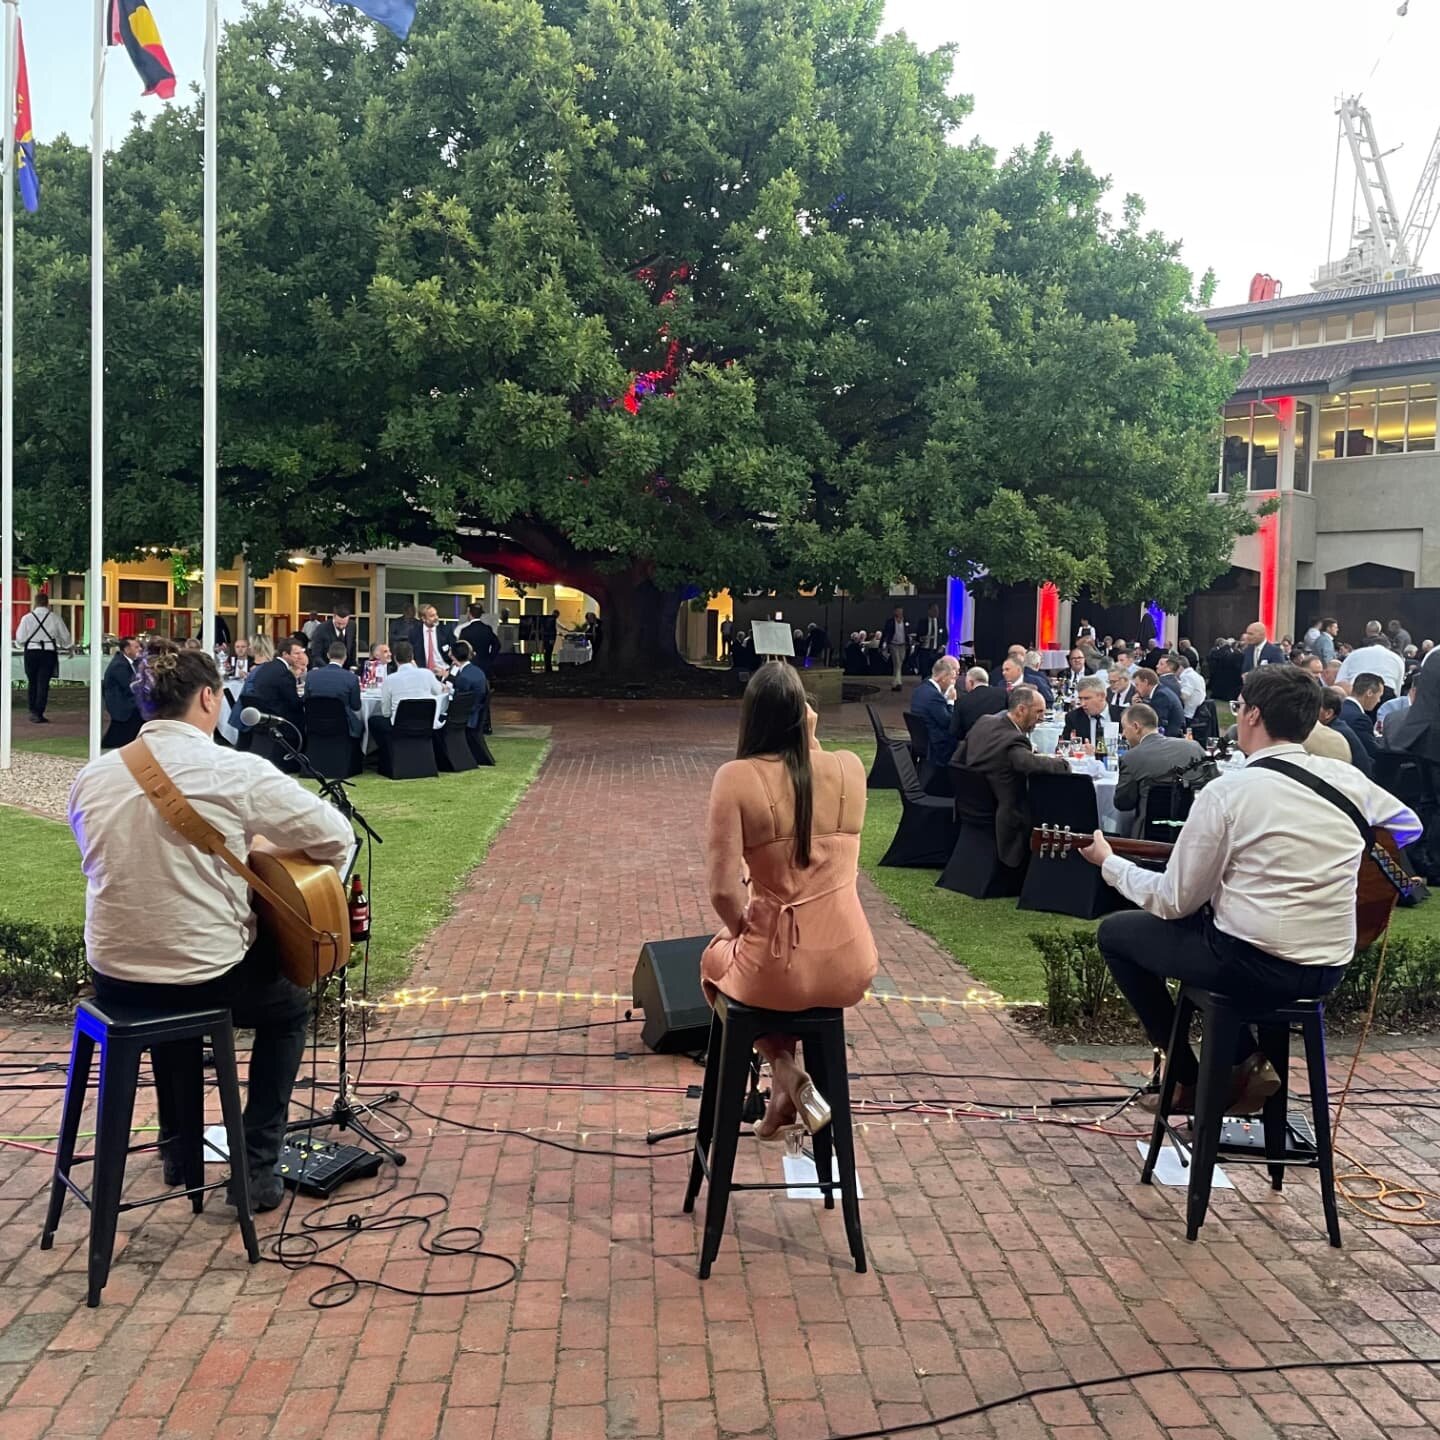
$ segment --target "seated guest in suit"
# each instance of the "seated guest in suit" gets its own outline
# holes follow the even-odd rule
[[[1089,663],[1086,651],[1078,645],[1067,654],[1067,670],[1060,678],[1063,687],[1073,689],[1076,684],[1090,673]]]
[[[393,647],[397,669],[382,682],[380,712],[370,718],[370,731],[378,749],[384,752],[388,751],[392,736],[395,706],[405,699],[434,699],[437,703],[444,692],[444,686],[433,672],[416,664],[414,649],[408,641],[397,641]]]
[[[1054,706],[1054,694],[1048,678],[1039,670],[1040,658],[1038,652],[1025,650],[1024,646],[1014,645],[1007,651],[1008,658],[1015,661],[1020,671],[1019,682],[1030,686],[1039,692],[1048,709]]]
[[[451,648],[451,654],[454,664],[448,678],[456,696],[471,694],[475,697],[473,709],[467,721],[466,737],[470,750],[477,760],[481,758],[483,748],[480,738],[487,719],[490,690],[488,679],[481,667],[473,662],[471,649],[468,642],[456,639]]]
[[[1061,738],[1065,740],[1079,740],[1093,745],[1104,733],[1104,727],[1108,714],[1105,682],[1098,677],[1084,677],[1076,683],[1078,706],[1068,712]]]
[[[397,666],[390,645],[383,641],[372,647],[366,665],[367,683],[380,683],[387,675],[395,673]]]
[[[235,640],[232,652],[226,659],[223,669],[224,677],[243,679],[257,661],[252,655],[250,642],[242,635]]]
[[[311,635],[309,648],[310,668],[318,670],[331,661],[331,648],[336,641],[343,643],[346,649],[344,668],[354,670],[357,664],[357,626],[347,605],[341,604],[336,606],[330,619],[320,623]]]
[[[137,637],[123,639],[111,659],[103,676],[102,689],[104,704],[110,722],[102,739],[102,749],[120,748],[138,737],[142,719],[133,689],[140,646]]]
[[[930,765],[941,766],[948,764],[957,742],[952,732],[953,707],[955,702],[955,689],[959,671],[958,661],[949,656],[942,656],[933,662],[930,677],[917,688],[911,699],[910,712],[924,723],[929,740],[927,755]]]
[[[1145,703],[1158,714],[1161,733],[1172,738],[1180,738],[1184,736],[1185,724],[1183,706],[1176,691],[1160,685],[1158,674],[1147,667],[1140,667],[1134,674],[1133,680],[1137,701]]]
[[[1138,701],[1127,709],[1121,723],[1122,734],[1129,748],[1120,756],[1114,805],[1117,811],[1136,812],[1131,834],[1143,835],[1148,792],[1156,784],[1177,784],[1173,771],[1207,760],[1204,750],[1196,741],[1159,735],[1157,713],[1151,705]]]
[[[1124,712],[1137,698],[1128,670],[1125,666],[1117,662],[1108,673],[1107,704],[1111,720],[1118,725],[1122,718]]]
[[[364,729],[359,681],[356,675],[345,666],[349,653],[344,639],[336,639],[329,647],[326,664],[309,672],[306,679],[306,697],[331,697],[339,699],[346,709],[348,727],[352,739],[360,739]],[[317,633],[324,632],[323,624]]]
[[[848,675],[862,675],[867,673],[866,654],[862,643],[865,638],[864,632],[853,632],[844,649],[844,673]]]
[[[1347,747],[1349,761],[1368,778],[1373,778],[1373,757],[1357,732],[1343,715],[1343,708],[1347,698],[1337,687],[1322,687],[1321,696],[1320,723],[1343,739]]]
[[[1356,735],[1373,761],[1380,748],[1375,732],[1375,718],[1384,693],[1384,680],[1376,674],[1365,673],[1356,676],[1351,683],[1350,693],[1344,700],[1339,717]]]
[[[449,666],[450,648],[454,639],[453,628],[439,620],[438,613],[434,605],[426,605],[421,608],[418,620],[412,625],[408,638],[413,650],[414,663],[440,676]]]
[[[970,668],[966,673],[964,693],[958,694],[953,707],[952,720],[952,734],[957,743],[963,740],[978,719],[984,715],[999,713],[1008,707],[1005,687],[990,684],[989,672],[979,666]]]
[[[1187,724],[1193,719],[1198,709],[1207,700],[1207,691],[1204,679],[1185,654],[1177,653],[1170,658],[1177,671],[1177,675],[1184,713]]]
[[[304,639],[292,636],[284,642],[277,656],[259,665],[250,672],[242,689],[240,707],[253,706],[265,714],[276,716],[289,722],[294,729],[285,736],[293,744],[302,746],[304,737],[304,711],[298,687],[298,676],[304,672],[308,659]]]
[[[1000,861],[1014,869],[1024,865],[1029,853],[1031,823],[1028,802],[1028,775],[1038,772],[1069,773],[1068,763],[1060,757],[1036,754],[1029,735],[1046,714],[1046,704],[1034,687],[1022,684],[1009,690],[1006,713],[983,716],[976,721],[952,758],[952,764],[959,764],[986,776],[996,800],[996,840]]]

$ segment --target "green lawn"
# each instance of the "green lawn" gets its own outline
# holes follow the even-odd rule
[[[450,911],[456,885],[483,860],[490,844],[537,772],[549,743],[540,739],[490,738],[497,765],[428,781],[393,782],[369,773],[357,781],[353,798],[385,842],[374,850],[373,915],[370,976],[372,988],[385,991],[404,979],[413,950]],[[84,885],[70,831],[63,824],[0,806],[0,911],[22,920],[83,921]]]
[[[88,738],[80,736],[50,736],[41,732],[33,737],[16,735],[13,743],[15,749],[56,755],[83,760],[89,757]]]
[[[1037,931],[1051,929],[1092,930],[1097,923],[1019,909],[1014,899],[980,901],[936,887],[939,870],[880,868],[878,862],[888,847],[900,819],[900,797],[895,791],[869,791],[861,854],[862,866],[877,888],[893,902],[907,920],[930,935],[980,981],[1015,1001],[1040,1000],[1044,993],[1040,959],[1029,937]],[[1391,937],[1433,935],[1437,922],[1432,903],[1429,911],[1424,907],[1395,911]],[[850,748],[860,755],[868,770],[873,757],[873,744],[830,743],[826,748]]]

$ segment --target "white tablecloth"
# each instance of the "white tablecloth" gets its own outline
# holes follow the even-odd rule
[[[1102,770],[1099,762],[1088,757],[1069,760],[1072,773],[1088,774],[1094,784],[1100,828],[1108,834],[1128,834],[1131,817],[1128,813],[1122,817],[1116,809],[1114,803],[1118,778],[1117,772]]]
[[[224,681],[224,688],[233,708],[217,728],[232,745],[237,743],[239,733],[236,723],[239,713],[239,698],[243,681],[238,679]],[[381,691],[379,687],[361,690],[363,727],[362,744],[365,753],[372,753],[375,747],[370,734],[370,721],[375,714],[379,713],[381,702]],[[450,693],[448,689],[439,699],[437,707],[436,729],[442,725],[447,711]]]
[[[1063,729],[1063,721],[1047,719],[1036,726],[1031,735],[1033,746],[1036,751],[1043,754],[1055,754]],[[1109,719],[1108,714],[1103,723],[1107,742],[1113,749],[1118,739],[1119,725]]]
[[[574,635],[561,636],[560,642],[554,654],[555,664],[585,664],[590,662],[593,657],[590,641],[582,636]]]

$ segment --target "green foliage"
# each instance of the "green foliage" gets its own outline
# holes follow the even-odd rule
[[[1093,932],[1054,930],[1031,933],[1030,939],[1039,955],[1044,978],[1046,1015],[1051,1026],[1066,1030],[1097,1025],[1106,1006],[1117,997],[1114,982],[1101,955]]]
[[[959,144],[970,102],[951,93],[953,55],[880,34],[881,5],[859,0],[428,0],[406,48],[344,6],[321,14],[257,0],[228,32],[221,59],[222,553],[246,547],[261,575],[299,544],[334,549],[416,540],[461,552],[467,531],[498,532],[608,602],[607,664],[639,625],[661,647],[681,590],[877,584],[958,573],[1178,603],[1225,567],[1244,504],[1211,500],[1219,411],[1234,377],[1192,309],[1198,294],[1172,243],[1145,227],[1138,199],[1109,215],[1105,181],[1043,138],[1000,163],[981,143]],[[150,543],[194,547],[200,531],[200,113],[196,105],[171,108],[125,140],[109,165],[107,540],[119,554]],[[87,348],[87,155],[64,140],[45,149],[46,206],[22,224],[19,324],[23,549],[30,558],[74,567],[84,554],[87,399],[75,368]],[[676,371],[634,416],[615,404],[633,373],[665,370],[673,342]]]
[[[88,976],[83,925],[12,920],[0,915],[0,1002],[21,1000],[63,1005],[73,1000]]]

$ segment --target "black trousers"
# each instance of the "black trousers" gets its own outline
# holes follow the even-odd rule
[[[24,653],[24,667],[28,688],[28,708],[31,715],[38,718],[43,716],[48,703],[50,684],[58,672],[58,651],[36,647],[26,649]]]
[[[96,994],[101,1003],[108,1001],[195,1008],[229,1008],[235,1025],[256,1031],[249,1067],[244,1121],[249,1172],[256,1176],[270,1172],[278,1159],[288,1117],[289,1103],[305,1048],[310,1006],[310,994],[283,977],[273,956],[253,948],[237,966],[216,979],[189,985],[129,982],[93,973]],[[166,1057],[162,1048],[152,1056],[159,1093],[167,1092]]]
[[[144,720],[138,713],[126,720],[111,720],[102,738],[101,749],[111,749],[123,747],[137,738]]]
[[[1346,966],[1307,966],[1276,958],[1214,927],[1208,908],[1181,920],[1165,921],[1140,910],[1111,914],[1100,923],[1097,937],[1099,948],[1118,986],[1135,1011],[1153,1045],[1168,1050],[1176,1009],[1166,985],[1167,978],[1246,998],[1260,1006],[1281,1006],[1302,998],[1319,998],[1332,992],[1345,976]],[[1182,1052],[1170,1058],[1179,1083],[1193,1085],[1198,1077],[1198,1060],[1188,1042]],[[1259,1047],[1252,1029],[1242,1026],[1232,1062],[1241,1064]]]
[[[548,640],[543,643],[542,648],[545,673],[552,673],[553,669],[553,654],[556,642],[552,640]]]

